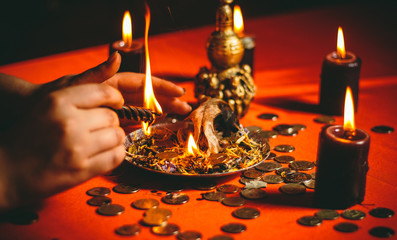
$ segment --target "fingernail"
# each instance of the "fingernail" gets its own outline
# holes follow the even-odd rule
[[[186,94],[186,89],[185,88],[181,88],[183,89],[183,94]]]
[[[107,61],[107,62],[111,62],[115,60],[116,54],[119,52],[117,51],[116,51],[112,53],[109,57]]]

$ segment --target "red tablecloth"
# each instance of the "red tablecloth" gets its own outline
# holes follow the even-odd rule
[[[297,149],[291,154],[298,160],[316,161],[318,135],[322,125],[312,121],[320,114],[313,112],[318,102],[319,86],[319,76],[324,56],[335,49],[337,28],[340,24],[344,30],[347,49],[359,55],[363,60],[358,112],[356,116],[356,125],[371,134],[371,142],[366,194],[363,204],[351,207],[365,212],[374,207],[387,207],[397,211],[397,133],[387,134],[377,134],[369,130],[376,125],[389,125],[396,128],[397,118],[395,107],[397,103],[397,63],[394,30],[395,24],[387,14],[388,9],[364,5],[329,8],[246,20],[246,32],[256,35],[255,70],[255,79],[258,91],[248,113],[241,121],[244,126],[255,125],[268,129],[279,123],[304,123],[308,128],[294,137],[279,136],[270,140],[271,147],[282,143],[294,145]],[[183,205],[169,205],[161,203],[161,207],[170,209],[173,214],[168,222],[178,224],[182,230],[199,230],[205,239],[222,233],[220,227],[225,223],[236,222],[247,224],[247,231],[239,234],[228,234],[237,239],[376,239],[368,234],[369,229],[376,226],[388,226],[397,231],[397,216],[383,220],[369,215],[363,220],[355,221],[340,219],[325,222],[319,227],[305,227],[295,223],[298,218],[305,215],[313,215],[318,209],[312,207],[313,190],[301,196],[287,196],[277,191],[281,184],[266,187],[268,198],[258,201],[248,200],[246,206],[256,207],[262,212],[259,218],[251,220],[235,219],[230,213],[236,208],[224,206],[220,203],[197,200],[203,192],[189,188],[183,191],[189,195],[190,201]],[[122,205],[127,209],[118,217],[105,217],[95,213],[96,208],[85,204],[90,197],[84,192],[93,187],[102,186],[111,188],[118,183],[116,177],[98,176],[80,185],[47,199],[39,211],[39,222],[25,226],[20,226],[0,222],[0,239],[121,239],[126,238],[115,234],[114,229],[124,224],[138,223],[144,213],[129,206],[136,199],[150,197],[160,200],[161,196],[150,192],[170,180],[161,176],[138,171],[125,163],[118,171],[122,171],[124,176],[129,175],[129,181],[143,182],[145,188],[134,194],[124,195],[113,192],[109,195],[114,202]],[[213,26],[154,36],[149,39],[149,45],[152,69],[154,75],[175,81],[188,90],[184,100],[195,101],[192,81],[180,81],[194,78],[200,66],[209,65],[204,46],[206,39],[213,30]],[[0,67],[1,72],[12,74],[36,83],[42,83],[67,74],[80,72],[105,60],[108,55],[107,46],[98,46],[92,48],[74,51],[8,65]],[[341,233],[332,229],[334,225],[342,221],[355,222],[360,228],[356,233]],[[159,237],[152,234],[149,227],[142,227],[142,232],[134,239],[175,239],[175,236]],[[280,115],[276,122],[257,119],[257,115],[264,112],[272,112]],[[221,180],[241,186],[238,174]],[[336,117],[338,125],[342,123],[342,117]],[[191,180],[178,179],[188,185]]]

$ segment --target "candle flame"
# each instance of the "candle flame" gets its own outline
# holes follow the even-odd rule
[[[126,46],[131,47],[132,45],[132,28],[131,17],[129,11],[125,11],[123,19],[122,33],[122,37],[123,41]]]
[[[194,156],[196,155],[195,152],[199,153],[199,150],[195,142],[192,134],[190,133],[189,135],[187,147],[187,155]]]
[[[243,35],[244,29],[244,24],[241,9],[239,5],[235,5],[234,8],[234,31],[241,37]]]
[[[344,58],[346,57],[345,45],[344,40],[343,32],[341,27],[338,27],[337,44],[337,53],[339,57]]]
[[[145,28],[145,51],[146,67],[145,80],[144,101],[144,107],[149,109],[157,113],[162,113],[162,109],[160,105],[155,97],[153,90],[152,83],[151,72],[149,55],[148,44],[148,37],[150,22],[150,10],[148,6],[145,1],[145,6],[146,10],[145,19],[146,23]],[[150,135],[151,131],[150,132],[150,127],[148,123],[142,122],[143,131],[146,135]]]
[[[354,110],[353,100],[352,95],[351,88],[348,86],[346,90],[345,104],[344,111],[344,125],[343,127],[345,132],[349,132],[353,134],[350,135],[354,135],[355,129]]]

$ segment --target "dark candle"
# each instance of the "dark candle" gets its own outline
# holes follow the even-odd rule
[[[340,28],[338,35],[338,50],[339,51],[328,54],[323,62],[321,76],[320,99],[320,111],[325,114],[332,115],[343,115],[343,110],[345,90],[348,85],[352,90],[355,107],[354,109],[357,111],[359,88],[359,79],[361,64],[361,59],[352,53],[350,52],[345,52],[343,37],[343,34]],[[340,47],[339,42],[342,42]]]
[[[121,58],[121,63],[120,67],[119,72],[138,72],[143,73],[145,70],[145,54],[144,45],[137,41],[132,41],[132,34],[131,19],[130,15],[127,10],[124,15],[123,24],[123,40],[121,40],[114,42],[109,45],[109,55],[116,51],[120,52]]]

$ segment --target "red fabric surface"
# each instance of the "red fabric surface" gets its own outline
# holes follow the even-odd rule
[[[387,16],[377,8],[369,8],[365,5],[361,7],[351,6],[340,8],[321,9],[275,16],[246,20],[246,32],[256,35],[255,76],[258,91],[248,113],[240,122],[245,126],[258,125],[267,130],[279,123],[304,123],[308,128],[294,137],[281,136],[270,140],[270,145],[291,144],[297,148],[292,154],[297,160],[316,161],[318,137],[322,124],[314,123],[313,119],[319,115],[314,110],[318,101],[319,80],[322,58],[336,46],[336,30],[339,24],[344,28],[347,49],[359,55],[363,60],[362,78],[360,84],[359,108],[356,117],[356,125],[371,135],[366,196],[363,204],[352,207],[367,212],[365,220],[353,221],[341,219],[326,221],[319,227],[305,227],[295,223],[298,218],[305,215],[312,215],[318,210],[311,205],[313,194],[312,190],[301,196],[286,196],[277,191],[281,184],[270,185],[265,189],[268,194],[268,198],[258,201],[248,200],[246,205],[260,209],[261,216],[252,220],[242,220],[232,217],[231,213],[235,208],[225,206],[218,202],[198,201],[204,191],[188,189],[184,191],[191,197],[189,203],[174,206],[160,203],[160,207],[171,209],[173,214],[168,222],[178,224],[182,230],[199,230],[203,235],[203,240],[223,232],[219,229],[225,223],[236,222],[247,224],[247,231],[240,234],[230,234],[236,239],[376,239],[368,234],[369,229],[376,226],[388,226],[397,231],[397,216],[387,219],[379,219],[368,215],[368,210],[374,207],[387,207],[397,211],[397,147],[397,133],[387,134],[377,134],[369,130],[376,125],[389,125],[396,128],[397,116],[395,111],[397,87],[396,49],[390,40],[385,40],[389,36]],[[162,198],[150,192],[171,179],[136,170],[124,163],[118,170],[129,176],[127,181],[152,183],[147,187],[134,194],[124,195],[113,192],[109,195],[114,202],[122,205],[127,209],[118,217],[105,217],[95,213],[96,208],[85,204],[90,197],[84,193],[92,187],[102,186],[112,188],[119,180],[113,177],[99,176],[73,188],[47,199],[38,213],[40,217],[38,222],[27,226],[18,226],[0,222],[0,239],[121,239],[126,238],[115,234],[114,229],[124,224],[138,223],[144,211],[134,209],[129,205],[136,199],[150,197],[158,200]],[[204,45],[206,39],[213,30],[212,26],[155,36],[148,39],[153,74],[176,82],[188,90],[184,100],[195,101],[192,81],[178,81],[193,78],[200,66],[208,65]],[[66,74],[78,73],[107,59],[107,45],[90,48],[46,57],[0,67],[1,72],[12,74],[36,83],[46,82]],[[342,221],[353,222],[360,226],[356,233],[341,233],[332,229],[334,225]],[[148,227],[142,227],[142,232],[133,239],[175,239],[175,236],[161,237],[153,235]],[[272,112],[280,115],[277,121],[258,120],[257,115],[264,112]],[[240,185],[238,174],[219,181]],[[373,35],[366,30],[372,26],[378,26],[370,29],[380,35]],[[189,183],[194,180],[178,179],[177,181]],[[342,123],[342,117],[336,117],[338,124]],[[367,18],[375,15],[379,18]]]

